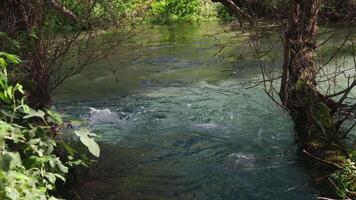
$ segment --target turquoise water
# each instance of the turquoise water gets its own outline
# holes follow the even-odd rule
[[[78,175],[78,181],[74,189],[82,199],[184,199],[211,200],[226,199],[299,199],[303,200],[315,198],[319,192],[313,185],[307,170],[297,156],[289,119],[265,94],[260,86],[249,88],[261,79],[259,64],[248,44],[246,35],[236,32],[241,36],[232,38],[224,50],[216,55],[231,35],[222,29],[229,29],[229,26],[217,23],[183,24],[171,26],[158,26],[147,29],[122,45],[105,60],[87,67],[78,75],[72,78],[56,91],[55,100],[61,110],[73,118],[86,121],[92,131],[100,135],[101,157],[86,172]],[[90,114],[90,107],[97,109],[111,109],[108,113],[101,115]]]

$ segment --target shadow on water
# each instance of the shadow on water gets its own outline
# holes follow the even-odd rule
[[[229,36],[223,29],[224,25],[216,23],[205,23],[200,25],[184,24],[173,26],[159,26],[148,30],[124,44],[105,61],[88,67],[80,74],[70,80],[56,92],[56,101],[63,110],[74,118],[90,121],[89,125],[92,130],[100,135],[102,154],[97,163],[93,164],[85,173],[78,174],[78,181],[74,189],[82,199],[104,200],[117,199],[260,199],[314,199],[318,192],[312,185],[295,152],[290,122],[266,96],[260,87],[246,89],[249,83],[260,79],[258,61],[252,57],[243,55],[252,53],[245,38],[235,38],[219,56],[213,56]],[[89,106],[99,110],[110,109],[110,117],[89,115]]]

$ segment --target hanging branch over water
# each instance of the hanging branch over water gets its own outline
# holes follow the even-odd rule
[[[56,0],[49,0],[49,5],[53,8],[59,13],[74,21],[75,21],[77,17],[76,16],[71,10],[69,10],[64,6]]]
[[[0,46],[2,46],[4,51],[15,52],[24,60],[20,73],[26,73],[26,80],[20,80],[31,82],[31,86],[28,90],[30,104],[36,108],[48,107],[51,102],[50,92],[56,88],[68,78],[77,74],[86,66],[90,64],[106,58],[114,48],[124,41],[136,34],[136,23],[131,23],[134,19],[144,16],[153,0],[140,4],[135,5],[131,12],[119,12],[113,8],[114,4],[112,1],[108,0],[99,1],[95,0],[86,0],[64,1],[65,5],[60,0],[36,0],[30,1],[8,0],[0,1],[0,14],[0,29],[8,39],[4,39],[0,37]],[[21,48],[16,50],[13,41],[20,42]],[[108,32],[116,37],[107,37]]]
[[[246,12],[234,3],[234,1],[230,0],[211,0],[214,2],[219,2],[221,3],[232,10],[234,13],[238,14],[241,18],[246,19],[247,19],[250,24],[253,25],[255,22],[254,18],[251,16]]]

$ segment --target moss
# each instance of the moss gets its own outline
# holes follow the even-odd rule
[[[330,190],[328,191],[328,195],[333,195],[337,198],[347,198],[354,199],[356,196],[356,170],[355,163],[348,159],[344,153],[339,146],[319,138],[310,140],[307,144],[305,144],[304,148],[310,155],[306,154],[308,158],[311,158],[311,162],[313,171],[313,175],[316,179],[320,179],[322,177],[323,185],[330,185]]]
[[[295,88],[296,96],[301,97],[303,102],[306,104],[311,104],[314,100],[315,99],[314,96],[315,90],[309,86],[306,80],[299,79],[296,84]]]
[[[320,127],[320,128],[324,129],[321,131],[331,132],[329,131],[334,132],[335,130],[335,122],[333,118],[330,113],[331,111],[331,109],[325,104],[321,102],[317,103],[312,106],[312,113],[313,117],[317,122]]]
[[[310,147],[314,149],[317,149],[322,147],[322,144],[316,141],[311,141],[309,144]]]

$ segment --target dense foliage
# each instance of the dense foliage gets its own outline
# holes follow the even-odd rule
[[[330,180],[337,188],[336,192],[339,197],[344,198],[349,198],[349,195],[353,196],[351,197],[356,197],[356,166],[355,162],[354,162],[349,159],[348,159],[344,165],[341,170],[332,175]]]
[[[206,0],[157,0],[152,4],[151,9],[151,16],[150,21],[157,23],[167,23],[187,21],[191,22],[196,21],[202,21],[222,19],[231,19],[231,15],[229,13],[226,8],[218,4],[214,4],[210,1]]]
[[[25,88],[28,92],[28,103],[34,108],[41,108],[50,107],[51,103],[51,92],[60,85],[68,78],[77,74],[87,65],[105,58],[109,53],[113,49],[126,39],[135,34],[135,25],[144,14],[148,8],[146,1],[140,0],[134,0],[130,1],[122,0],[88,0],[48,0],[14,1],[6,0],[0,2],[0,44],[2,51],[11,52],[19,56],[26,61],[26,65],[22,64],[17,67],[18,71],[16,75],[17,80],[22,83]],[[115,38],[107,37],[108,33],[118,35]]]
[[[287,0],[232,0],[233,3],[243,10],[243,12],[249,15],[254,18],[276,19],[277,21],[283,18],[285,19],[289,17],[289,9],[292,4]],[[340,1],[330,0],[321,1],[321,5],[319,15],[319,21],[328,22],[330,21],[343,20],[347,19],[352,20],[355,16],[355,3],[351,0],[344,0]],[[212,0],[215,2],[220,2],[226,6],[230,8],[228,1],[224,0]]]
[[[60,16],[54,11],[49,10],[46,16],[46,29],[49,31],[73,31],[76,29],[83,29],[85,30],[97,28],[103,28],[111,26],[116,26],[123,23],[128,22],[134,22],[131,18],[135,12],[137,8],[144,1],[140,0],[133,0],[129,1],[125,0],[104,0],[94,1],[89,3],[85,1],[79,0],[75,1],[71,0],[62,0],[61,3],[76,16],[79,20],[74,22]]]
[[[26,103],[25,92],[20,84],[11,85],[9,82],[7,68],[9,64],[14,65],[20,62],[19,58],[13,55],[2,52],[0,52],[0,155],[0,199],[10,199],[14,200],[25,199],[57,199],[51,195],[59,180],[64,182],[69,168],[75,165],[87,165],[84,161],[77,159],[76,151],[61,141],[57,135],[59,129],[63,122],[59,114],[50,110],[36,110],[29,107]],[[99,156],[100,149],[93,139],[91,133],[85,129],[81,129],[76,131],[81,140],[95,156]],[[58,156],[58,144],[64,145],[62,149],[67,151],[64,155]]]

